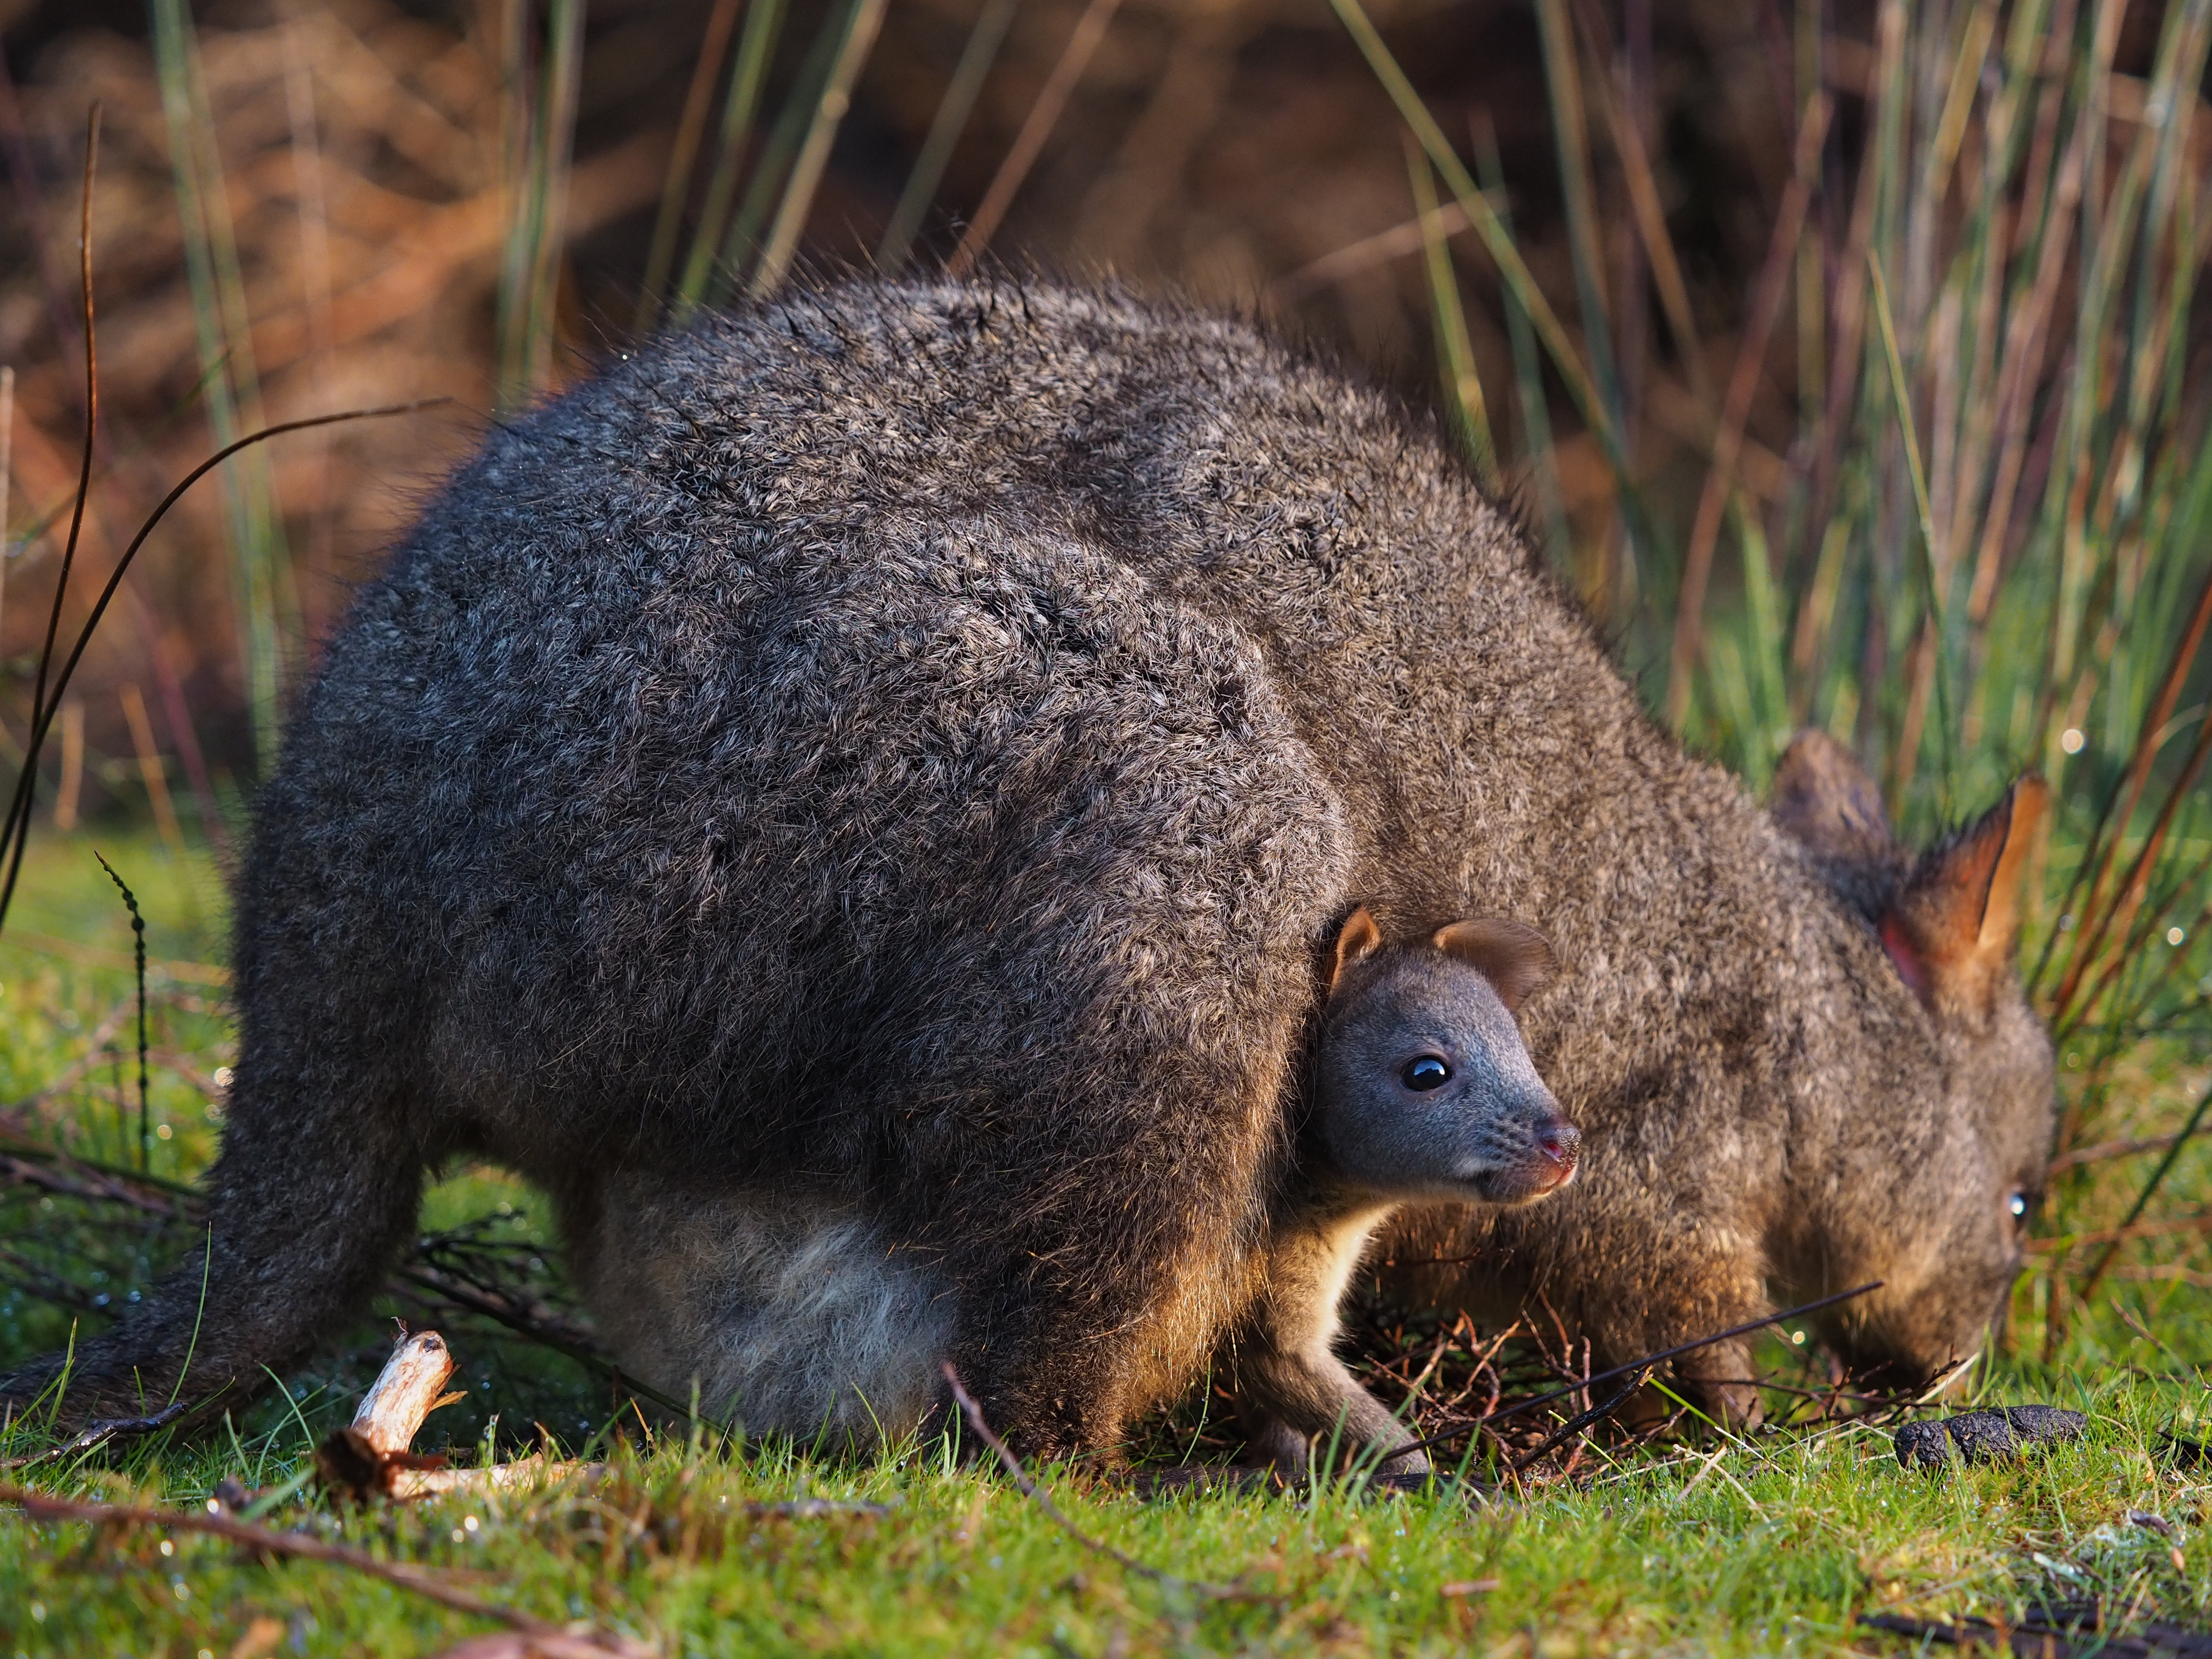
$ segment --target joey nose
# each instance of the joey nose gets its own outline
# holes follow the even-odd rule
[[[1538,1129],[1534,1137],[1536,1147],[1547,1166],[1538,1172],[1538,1192],[1551,1192],[1567,1185],[1576,1174],[1582,1134],[1573,1124],[1556,1118]]]

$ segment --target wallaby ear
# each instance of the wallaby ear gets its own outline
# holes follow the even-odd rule
[[[1894,862],[1899,854],[1876,787],[1845,746],[1818,728],[1807,728],[1793,739],[1777,766],[1770,811],[1778,825],[1819,858],[1850,865],[1878,866]]]
[[[1881,941],[1905,981],[1931,1011],[1965,1013],[1978,1021],[1988,1018],[2001,976],[2013,963],[2020,923],[2020,884],[2026,854],[2048,803],[2049,789],[2039,775],[2017,779],[2002,800],[1978,822],[1923,855],[1880,925]]]
[[[1436,948],[1479,970],[1488,979],[1509,1010],[1516,1012],[1522,1002],[1552,975],[1556,960],[1545,938],[1534,928],[1514,920],[1491,918],[1456,921],[1437,931],[1431,940]]]
[[[1383,939],[1373,916],[1364,906],[1360,906],[1345,921],[1337,938],[1328,990],[1333,995],[1350,966],[1382,947]]]

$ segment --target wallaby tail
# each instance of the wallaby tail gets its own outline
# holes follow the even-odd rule
[[[364,1096],[362,1071],[340,1079],[336,1057],[307,1055],[304,1067],[250,1065],[251,1053],[241,1060],[222,1152],[208,1176],[209,1212],[201,1246],[112,1329],[0,1379],[0,1419],[42,1418],[58,1430],[98,1419],[149,1416],[179,1402],[195,1417],[241,1402],[270,1385],[271,1372],[297,1360],[369,1298],[411,1228],[419,1201],[423,1160],[410,1141],[395,1096],[386,1089]]]

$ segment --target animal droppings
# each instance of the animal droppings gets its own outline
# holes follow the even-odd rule
[[[1899,1462],[1905,1467],[1937,1468],[1946,1464],[1954,1452],[1968,1462],[1987,1462],[2014,1455],[2033,1443],[2078,1440],[2087,1421],[2084,1413],[2046,1406],[2030,1405],[2007,1408],[1972,1411],[1948,1418],[1916,1421],[1899,1429],[1894,1439]]]

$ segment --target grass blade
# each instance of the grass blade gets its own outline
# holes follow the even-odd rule
[[[633,331],[641,335],[650,331],[661,309],[663,291],[671,274],[684,206],[689,195],[714,90],[720,72],[742,0],[714,0],[676,132],[633,319]]]
[[[581,60],[584,0],[549,0],[547,50],[538,93],[528,106],[519,198],[510,226],[502,265],[499,304],[500,357],[498,401],[501,410],[515,410],[543,391],[550,381],[559,272],[564,252],[564,221]]]
[[[1533,471],[1552,558],[1563,561],[1572,544],[1552,436],[1541,366],[1531,321],[1509,283],[1503,293],[1512,359],[1524,460]],[[1486,112],[1479,112],[1475,121],[1475,148],[1486,191],[1499,203],[1500,223],[1510,235],[1510,210],[1494,131]]]
[[[790,265],[838,128],[850,104],[852,89],[874,43],[888,0],[856,0],[806,137],[795,162],[765,249],[749,286],[750,298],[762,299],[780,286]]]
[[[1603,283],[1604,259],[1597,222],[1575,38],[1564,0],[1536,0],[1535,9],[1549,96],[1549,108],[1567,221],[1569,246],[1593,380],[1616,426],[1626,424],[1620,386],[1611,349],[1611,321]]]
[[[1711,410],[1715,402],[1692,307],[1675,247],[1666,224],[1664,208],[1643,138],[1612,77],[1599,75],[1600,102],[1650,271],[1694,398]],[[1603,48],[1603,20],[1593,0],[1584,0],[1577,13],[1589,39],[1592,57],[1601,64],[1609,54]]]
[[[678,323],[706,300],[738,183],[742,176],[744,149],[758,106],[769,63],[783,16],[783,0],[751,0],[720,119],[715,165],[707,187],[684,267],[671,310]]]
[[[1666,705],[1668,723],[1679,732],[1688,713],[1692,672],[1698,656],[1707,582],[1724,505],[1736,485],[1735,469],[1766,349],[1787,292],[1796,252],[1811,198],[1814,168],[1826,134],[1831,106],[1825,94],[1817,94],[1808,105],[1798,134],[1790,178],[1784,190],[1728,386],[1708,471],[1685,556],[1681,585],[1678,594]]]
[[[242,431],[262,422],[249,320],[212,112],[208,104],[193,24],[182,0],[152,0],[154,46],[207,404],[216,442],[226,446]],[[286,636],[295,615],[289,600],[289,568],[272,480],[257,456],[223,477],[223,494],[230,529],[240,647],[258,762],[264,773],[273,765],[279,730]]]
[[[1480,479],[1494,491],[1498,486],[1497,453],[1454,269],[1438,220],[1439,205],[1426,157],[1408,137],[1407,159],[1416,209],[1423,229],[1425,267],[1432,297],[1435,332],[1443,381],[1453,417]]]
[[[707,279],[706,295],[709,304],[726,304],[735,292],[737,278],[755,246],[772,206],[785,195],[790,168],[823,96],[839,47],[864,0],[851,0],[831,11],[811,43],[793,84],[761,151],[737,215],[725,235]]]
[[[1556,365],[1580,415],[1607,459],[1624,498],[1634,495],[1632,475],[1619,430],[1600,397],[1590,374],[1550,304],[1535,283],[1511,236],[1444,137],[1358,0],[1331,0],[1331,4],[1398,111],[1459,203]]]
[[[1926,649],[1930,665],[1917,672],[1933,674],[1947,798],[1956,771],[1955,744],[1942,677],[1933,670],[1932,659],[1939,647],[1944,610],[1938,574],[1943,562],[1936,538],[1928,485],[1912,407],[1911,390],[1899,350],[1887,284],[1878,257],[1869,251],[1869,270],[1874,308],[1919,526],[1926,608]],[[1911,757],[1902,746],[1899,752],[1900,777],[1910,777]]]
[[[1120,5],[1121,0],[1090,0],[993,180],[948,265],[948,273],[957,277],[971,271],[988,245],[1034,165]]]
[[[905,266],[923,217],[933,200],[1018,9],[1020,0],[987,0],[971,30],[964,49],[949,80],[877,252],[877,265],[884,272],[896,273]]]
[[[2075,1294],[2084,1302],[2100,1284],[2119,1248],[2205,1119],[2208,1110],[2212,1109],[2212,1088],[2208,1088],[2199,1097],[2185,1122],[2116,1230],[2118,1235],[2109,1242]]]

